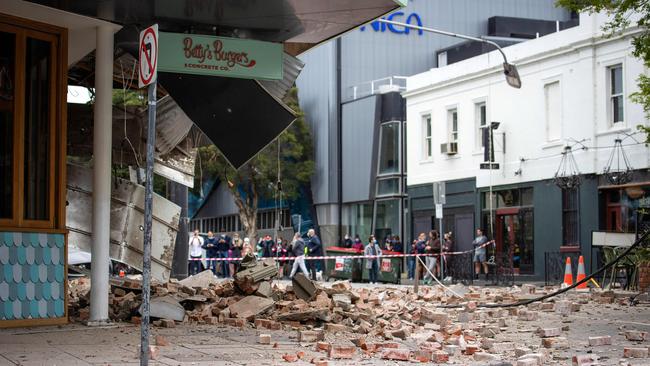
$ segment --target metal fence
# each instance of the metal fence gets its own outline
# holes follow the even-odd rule
[[[474,277],[473,256],[473,252],[450,256],[447,259],[447,263],[446,274],[452,278],[452,282],[457,283],[462,283],[466,285],[473,284]]]
[[[545,285],[556,285],[563,282],[565,270],[566,258],[570,257],[571,259],[573,275],[577,274],[578,259],[581,253],[577,252],[565,253],[557,251],[558,252],[545,252],[544,266],[545,270]]]

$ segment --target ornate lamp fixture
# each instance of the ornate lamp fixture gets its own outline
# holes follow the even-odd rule
[[[557,186],[562,189],[571,189],[580,186],[580,174],[574,157],[572,153],[572,149],[570,146],[566,146],[563,151],[561,160],[557,171],[554,176],[554,181]]]
[[[633,177],[633,170],[630,164],[627,156],[622,145],[622,139],[615,139],[615,144],[607,164],[604,169],[603,173],[610,184],[615,185],[625,184],[631,181]],[[616,166],[614,166],[614,160],[616,160]]]

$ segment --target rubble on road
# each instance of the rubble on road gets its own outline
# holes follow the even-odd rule
[[[580,305],[592,301],[597,302],[616,297],[605,292],[567,294],[545,302],[516,307],[483,307],[478,304],[507,304],[554,291],[552,287],[542,288],[529,285],[507,288],[495,288],[454,285],[453,291],[463,297],[453,296],[441,287],[422,286],[416,295],[411,288],[397,287],[353,288],[349,281],[338,281],[325,288],[300,275],[289,285],[270,282],[278,270],[269,262],[250,262],[230,280],[217,280],[209,270],[183,280],[152,284],[151,315],[155,326],[175,327],[178,322],[243,328],[252,327],[260,331],[256,342],[264,346],[274,344],[272,331],[287,331],[300,343],[323,357],[304,359],[304,352],[284,354],[283,359],[287,362],[306,361],[326,365],[327,359],[340,360],[375,358],[402,362],[479,364],[542,365],[552,360],[572,361],[575,365],[586,365],[597,361],[597,355],[575,354],[577,343],[567,337],[570,320],[564,324],[569,314],[580,311]],[[141,299],[138,281],[126,278],[125,283],[115,283],[110,294],[110,319],[139,324]],[[70,311],[72,319],[84,322],[88,317],[89,279],[82,278],[70,281]],[[645,331],[626,330],[621,336],[629,343],[622,356],[626,358],[648,358],[648,348],[638,346],[648,338]],[[581,341],[580,346],[596,350],[612,344],[611,335],[600,334]],[[523,343],[503,333],[528,333],[536,341]],[[542,326],[541,319],[562,319],[562,324]],[[157,346],[166,346],[164,339],[155,341]]]

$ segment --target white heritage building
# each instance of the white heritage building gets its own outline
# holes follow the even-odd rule
[[[545,274],[545,253],[582,253],[588,259],[587,272],[591,253],[591,232],[595,230],[634,232],[637,223],[648,222],[649,218],[637,216],[637,208],[648,204],[650,197],[650,149],[642,143],[646,136],[637,132],[637,124],[649,125],[641,106],[632,102],[628,96],[637,90],[637,78],[648,71],[640,60],[632,56],[631,38],[640,31],[634,27],[608,38],[602,29],[608,18],[601,14],[581,14],[579,26],[504,48],[508,61],[517,66],[522,82],[521,89],[511,88],[504,79],[501,54],[495,51],[412,76],[407,81],[407,158],[408,183],[413,235],[431,219],[432,211],[418,211],[418,200],[430,199],[432,182],[447,182],[447,200],[443,231],[452,231],[461,239],[456,248],[468,248],[473,229],[480,226],[493,231],[498,251],[514,257],[515,272],[539,276]],[[484,162],[482,127],[493,125],[494,162],[500,165],[492,170],[482,170],[478,167]],[[566,175],[579,175],[580,183],[577,189],[559,188],[553,180],[564,158]],[[622,180],[607,179],[603,170],[625,170],[627,165],[634,170]],[[613,148],[616,139],[621,139],[622,148]],[[628,157],[629,165],[625,164],[621,150]],[[571,147],[571,154],[562,154],[567,146]],[[494,193],[492,202],[488,199],[490,188]]]

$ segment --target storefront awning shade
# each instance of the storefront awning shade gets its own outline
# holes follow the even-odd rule
[[[207,34],[285,43],[299,45],[292,48],[299,52],[361,25],[404,5],[403,1],[385,0],[244,0],[237,1],[223,0],[110,0],[29,0],[32,2],[87,16],[94,17],[124,25],[135,25],[141,29],[158,22],[160,31],[169,32]]]
[[[189,117],[218,148],[235,168],[239,168],[271,142],[296,119],[292,111],[272,96],[255,80],[215,77],[209,77],[185,74],[160,73],[157,80]]]

